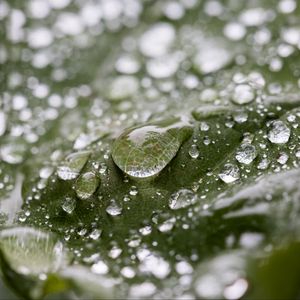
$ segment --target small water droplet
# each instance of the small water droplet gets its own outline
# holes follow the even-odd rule
[[[270,128],[268,132],[268,138],[271,143],[280,144],[282,144],[287,143],[290,137],[291,131],[283,121],[279,120],[275,120],[270,124]]]
[[[257,169],[262,170],[264,170],[268,168],[270,162],[269,161],[267,158],[263,158],[259,163],[257,167]]]
[[[144,236],[151,234],[152,230],[152,229],[151,225],[147,225],[139,229],[139,232]]]
[[[79,176],[80,172],[86,163],[90,155],[90,151],[83,151],[81,152],[73,153],[69,155],[65,158],[65,160],[57,169],[57,174],[60,179],[65,180],[71,180],[76,178]]]
[[[192,144],[190,149],[189,151],[189,155],[192,156],[190,157],[194,159],[198,158],[200,153],[199,152],[198,148],[196,144]]]
[[[45,179],[49,178],[52,174],[54,170],[53,167],[49,166],[45,166],[47,167],[43,167],[40,171],[39,173],[40,177],[40,178]]]
[[[141,242],[141,238],[138,236],[132,236],[128,243],[129,248],[130,247],[135,248],[139,246]]]
[[[153,77],[158,79],[167,78],[173,76],[176,72],[179,66],[179,61],[175,55],[169,55],[166,57],[160,57],[148,60],[146,64],[146,68],[149,75]]]
[[[76,200],[72,198],[68,197],[66,198],[65,198],[62,205],[62,209],[69,214],[71,214],[74,210],[76,206]]]
[[[256,158],[257,154],[255,146],[252,145],[247,143],[243,143],[238,149],[235,156],[236,160],[241,163],[244,164],[248,165],[252,163],[252,161]]]
[[[118,248],[117,246],[113,246],[113,247],[109,252],[108,254],[110,258],[111,257],[113,259],[115,259],[119,257],[122,252],[122,249]]]
[[[3,143],[0,147],[0,158],[4,161],[9,164],[13,164],[13,165],[22,163],[25,157],[26,149],[26,144],[21,140],[12,140],[7,143]]]
[[[122,207],[117,204],[115,200],[111,200],[111,201],[110,205],[106,208],[106,212],[110,215],[113,216],[117,216],[121,215],[122,211]]]
[[[76,194],[80,199],[84,200],[89,198],[94,194],[100,183],[100,178],[93,172],[88,172],[79,176],[75,184],[75,190]]]
[[[253,101],[255,97],[255,94],[252,88],[252,87],[247,84],[241,84],[236,86],[232,97],[232,101],[237,104],[241,105],[249,103]]]
[[[240,174],[238,166],[234,165],[235,164],[227,163],[229,164],[225,164],[222,170],[218,175],[220,179],[226,183],[231,183],[239,179],[240,178]]]
[[[241,124],[247,121],[248,119],[248,114],[245,112],[239,111],[241,112],[237,112],[233,114],[233,118],[236,123]]]
[[[150,273],[159,279],[163,279],[167,277],[171,270],[170,267],[169,263],[166,261],[161,257],[155,254],[150,254],[144,258],[140,266],[140,270],[145,273]]]
[[[139,87],[139,83],[137,79],[133,76],[126,75],[122,75],[114,79],[108,88],[108,90],[107,94],[108,98],[114,101],[119,101],[130,97],[134,95],[137,91]]]
[[[277,157],[277,162],[281,164],[282,165],[286,164],[289,158],[289,155],[288,154],[284,152],[280,152],[279,155],[278,159]]]
[[[127,55],[122,55],[117,61],[115,65],[116,70],[121,73],[126,74],[134,74],[139,71],[140,67],[140,64],[137,59],[133,56]]]
[[[126,266],[127,267],[123,267],[120,272],[122,276],[126,277],[127,278],[134,278],[136,274],[133,268]]]
[[[215,41],[207,41],[199,50],[194,59],[194,63],[195,67],[200,73],[205,74],[216,72],[228,65],[232,61],[233,57],[233,52],[224,47],[221,42]]]
[[[190,190],[186,189],[182,189],[177,192],[171,195],[169,202],[169,207],[174,210],[186,207],[195,203],[197,199],[197,195],[193,192]]]
[[[105,173],[107,169],[107,165],[105,163],[101,163],[99,168],[99,172],[100,174],[104,174]]]
[[[107,265],[102,261],[100,261],[96,263],[91,266],[91,271],[96,274],[100,274],[103,275],[108,273],[109,269]]]
[[[129,194],[132,196],[136,196],[138,194],[138,190],[136,186],[132,186],[130,189]]]
[[[98,240],[102,233],[102,230],[96,229],[94,229],[89,235],[90,238],[94,240]]]
[[[168,232],[172,230],[175,224],[176,220],[173,216],[172,218],[169,219],[163,222],[163,223],[158,226],[158,230],[163,233]]]
[[[206,122],[201,122],[200,125],[200,130],[206,132],[204,131],[208,131],[210,128],[210,127]]]
[[[153,25],[142,35],[139,41],[139,46],[140,50],[145,56],[154,57],[158,57],[167,54],[168,51],[175,38],[176,33],[174,28],[171,24],[162,22]]]

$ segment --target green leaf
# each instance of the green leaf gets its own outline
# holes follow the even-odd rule
[[[300,117],[299,78],[299,9],[294,1],[267,1],[240,3],[236,1],[60,1],[6,1],[0,4],[2,28],[0,32],[0,79],[1,83],[0,110],[0,256],[2,280],[20,297],[27,299],[143,299],[195,299],[251,299],[272,298],[293,299],[299,297],[299,283],[297,255],[300,229],[299,214]]]

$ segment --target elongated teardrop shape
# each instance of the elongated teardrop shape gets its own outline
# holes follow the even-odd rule
[[[174,158],[183,142],[191,135],[192,131],[191,125],[188,121],[178,117],[162,121],[148,123],[144,125],[131,128],[127,130],[115,141],[113,146],[112,157],[117,166],[128,175],[134,178],[145,178],[153,176],[157,174],[167,166],[170,161]]]

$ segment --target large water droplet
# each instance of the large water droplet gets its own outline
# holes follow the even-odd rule
[[[3,254],[12,269],[20,274],[29,275],[38,275],[44,273],[53,272],[57,271],[64,261],[65,257],[63,246],[61,242],[56,239],[53,235],[46,232],[28,227],[17,227],[0,230],[0,247]]]
[[[229,164],[225,164],[222,170],[219,174],[219,178],[226,183],[231,183],[239,179],[240,178],[240,174],[238,166],[234,165],[235,164],[227,163]]]
[[[283,121],[279,120],[276,120],[271,123],[270,128],[268,132],[268,138],[270,142],[277,144],[282,144],[287,143],[290,137],[291,131]]]
[[[194,192],[191,191],[187,189],[182,189],[177,192],[171,195],[171,197],[169,201],[169,206],[170,208],[175,210],[178,209],[183,208],[195,203],[197,199],[197,197]]]
[[[235,156],[238,162],[248,165],[249,164],[256,158],[257,154],[255,146],[251,145],[252,144],[244,143],[246,144],[242,144],[238,149]]]
[[[75,190],[78,197],[79,198],[83,200],[90,198],[95,192],[98,187],[100,183],[100,179],[95,173],[91,172],[86,172],[78,177],[78,178],[75,185]]]
[[[146,178],[157,174],[166,167],[169,162],[174,158],[184,140],[190,136],[192,130],[190,124],[185,120],[178,118],[173,118],[168,120],[149,123],[142,126],[134,127],[127,130],[116,140],[113,146],[112,156],[114,161],[120,169],[130,176],[138,178]]]
[[[59,166],[58,165],[57,171],[58,177],[62,179],[63,180],[71,180],[77,178],[80,172],[86,163],[89,157],[90,153],[89,151],[83,151],[81,152],[73,153],[67,156],[64,162],[64,163]]]

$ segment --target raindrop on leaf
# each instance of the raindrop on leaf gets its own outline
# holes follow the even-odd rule
[[[81,200],[84,200],[89,198],[94,194],[100,183],[100,179],[95,173],[91,172],[86,172],[79,176],[75,184],[75,188],[76,194]]]
[[[65,160],[57,169],[57,174],[60,179],[65,180],[70,180],[74,179],[78,177],[80,172],[86,163],[90,155],[90,151],[83,151],[81,152],[73,153],[67,156]]]
[[[163,169],[164,169],[177,153],[182,143],[190,136],[192,131],[191,126],[188,122],[178,118],[173,118],[168,120],[149,123],[144,125],[131,128],[127,130],[114,142],[112,154],[113,159],[117,166],[124,172],[130,176],[136,178],[145,178],[153,176],[157,174]]]

